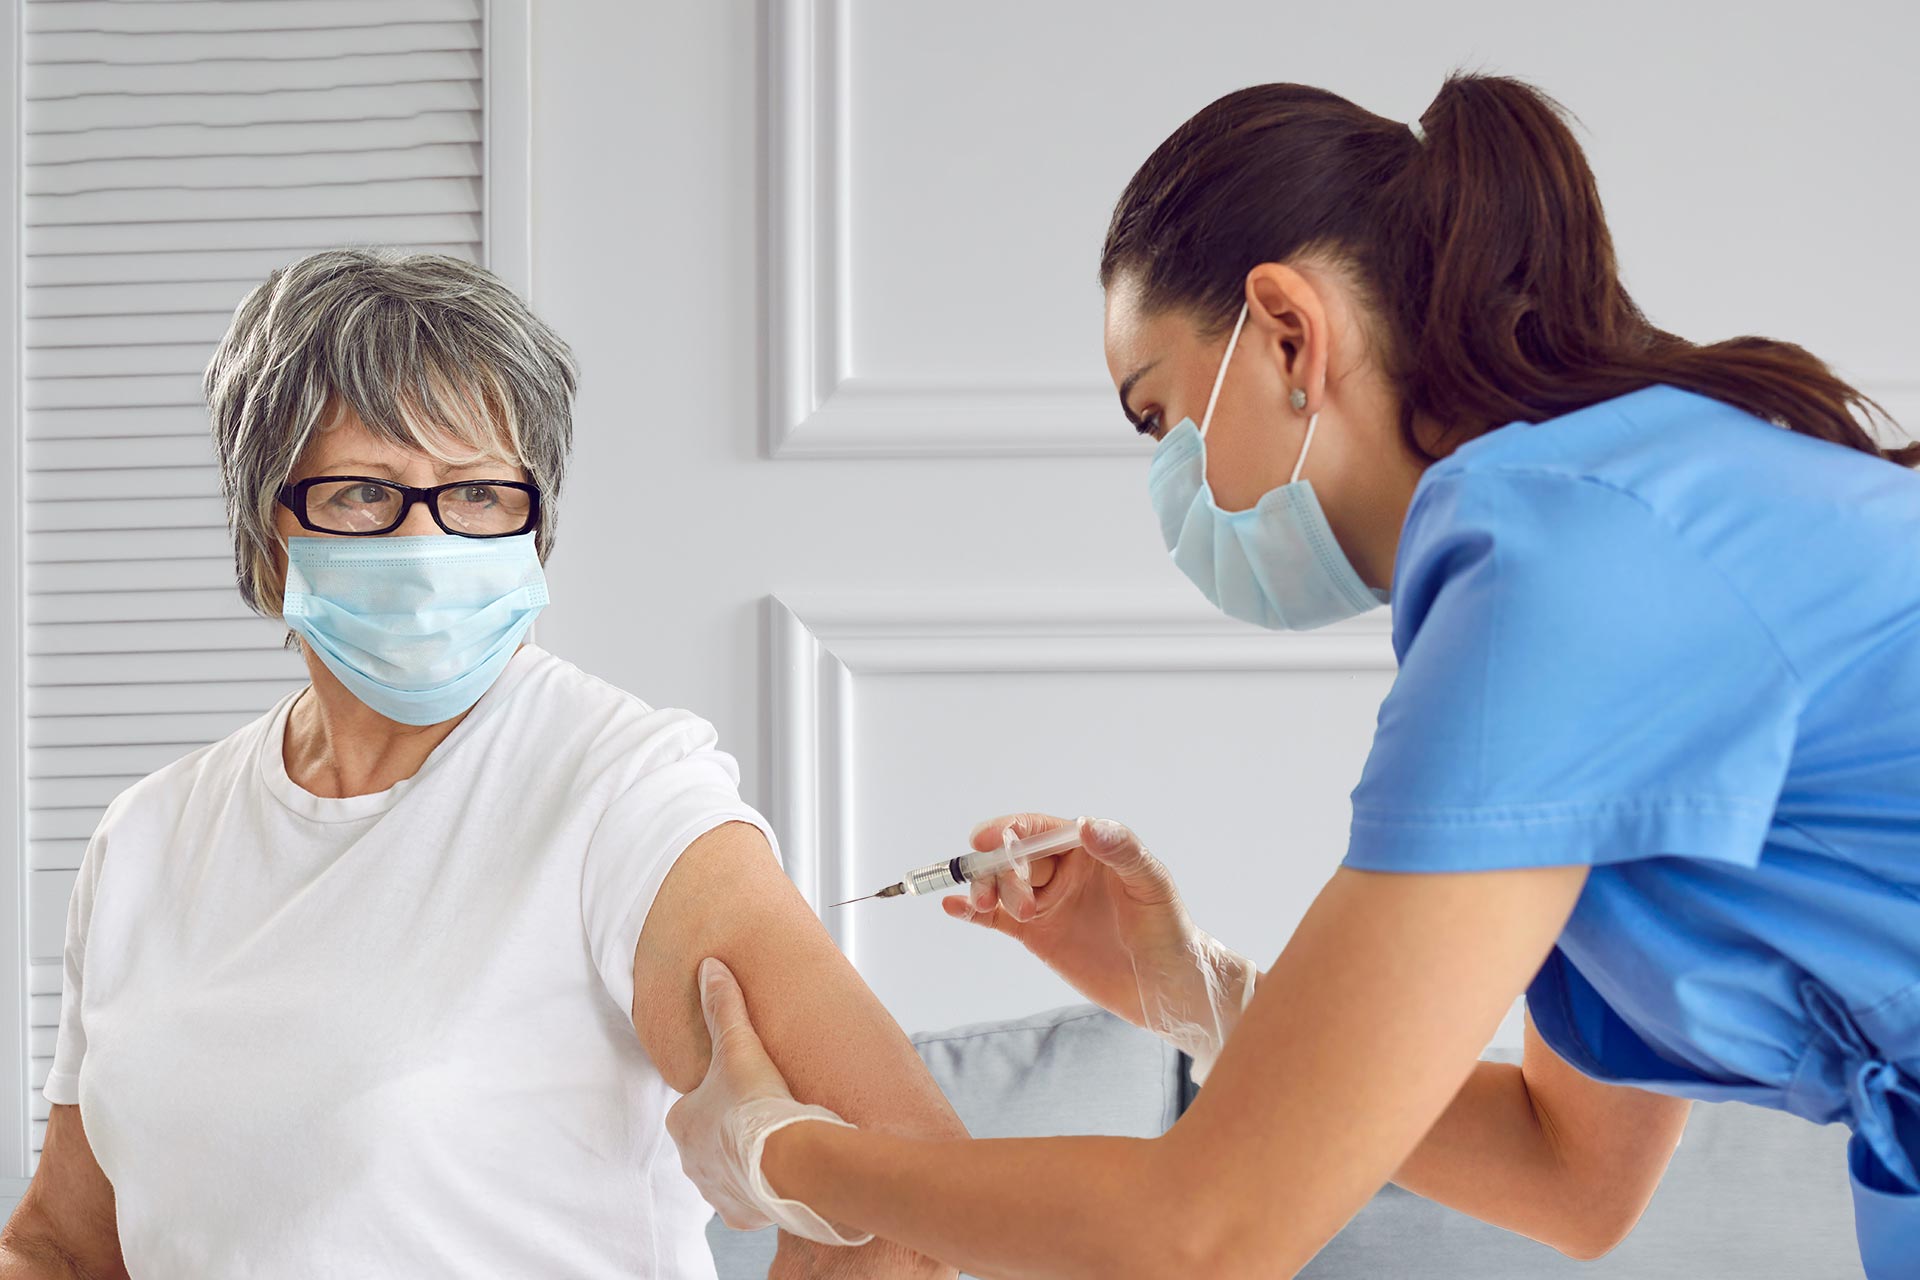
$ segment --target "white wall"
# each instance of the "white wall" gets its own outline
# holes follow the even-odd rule
[[[568,3],[538,6],[534,36],[535,302],[583,357],[579,442],[543,642],[651,700],[689,705],[715,720],[820,890],[862,891],[956,847],[972,820],[1012,806],[1103,812],[1135,824],[1176,868],[1204,924],[1269,959],[1342,849],[1348,801],[1387,676],[1376,631],[1303,642],[1207,623],[1161,550],[1144,495],[1147,449],[1120,420],[1101,360],[1096,257],[1108,210],[1133,167],[1185,116],[1225,90],[1277,78],[1321,83],[1389,116],[1415,116],[1459,64],[1531,77],[1580,115],[1631,286],[1657,322],[1699,339],[1755,331],[1799,339],[1920,421],[1920,262],[1908,227],[1920,195],[1920,111],[1910,67],[1920,23],[1907,5],[1578,6],[1511,3],[1291,5],[1235,0],[979,0],[966,4],[691,0],[677,4]],[[1067,998],[997,942],[950,924],[930,902],[859,907],[847,939],[868,979],[911,1028],[1041,1007]]]

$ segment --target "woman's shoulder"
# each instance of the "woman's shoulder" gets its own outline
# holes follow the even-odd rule
[[[1480,611],[1560,610],[1571,618],[1685,591],[1699,556],[1685,553],[1700,522],[1690,517],[1706,505],[1751,500],[1736,493],[1679,492],[1671,446],[1642,427],[1647,413],[1664,414],[1675,408],[1652,388],[1536,424],[1514,424],[1475,439],[1428,468],[1418,483],[1402,529],[1393,573],[1396,641],[1403,646],[1444,591]]]
[[[218,791],[230,791],[246,769],[251,768],[261,740],[278,720],[282,704],[294,695],[290,692],[262,713],[218,740],[199,746],[121,789],[105,807],[96,826],[96,838],[130,830],[159,829],[171,826],[196,792],[210,787]]]
[[[593,773],[610,768],[631,778],[717,745],[718,734],[711,722],[687,708],[657,705],[545,649],[528,644],[530,662],[515,699],[530,717],[529,728],[549,756],[567,757],[576,768]]]
[[[1855,553],[1877,541],[1902,541],[1920,528],[1920,477],[1867,453],[1787,430],[1721,400],[1658,383],[1539,423],[1515,423],[1478,436],[1428,468],[1417,487],[1402,535],[1402,555],[1449,554],[1461,538],[1505,545],[1509,560],[1529,548],[1556,560],[1585,543],[1599,553],[1637,541],[1685,548],[1736,581],[1772,574],[1776,555],[1817,559]],[[1824,544],[1809,537],[1809,527],[1820,529]]]
[[[1455,536],[1498,537],[1513,551],[1528,541],[1561,553],[1584,538],[1601,547],[1652,526],[1685,542],[1715,514],[1750,510],[1758,497],[1791,491],[1791,476],[1823,464],[1870,458],[1778,428],[1734,406],[1669,385],[1656,384],[1539,422],[1507,424],[1474,438],[1430,466],[1419,481],[1403,532],[1402,552],[1443,546]]]
[[[1463,444],[1428,468],[1429,479],[1528,474],[1602,480],[1628,487],[1635,472],[1657,465],[1671,467],[1677,457],[1722,445],[1716,434],[1725,430],[1748,431],[1770,425],[1734,406],[1666,384],[1655,384],[1535,422],[1518,421],[1491,429]],[[1788,434],[1770,429],[1768,439]]]
[[[1653,384],[1537,422],[1516,422],[1484,432],[1429,467],[1422,485],[1474,479],[1482,484],[1544,478],[1601,485],[1632,495],[1651,509],[1691,509],[1716,502],[1749,502],[1757,491],[1789,494],[1809,484],[1824,492],[1882,483],[1893,470],[1872,455],[1781,427],[1734,404],[1668,384]]]

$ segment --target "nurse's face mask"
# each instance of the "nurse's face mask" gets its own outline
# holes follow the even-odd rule
[[[1356,616],[1385,602],[1388,595],[1365,586],[1336,540],[1309,481],[1300,479],[1317,423],[1317,413],[1310,417],[1302,449],[1289,482],[1267,492],[1253,508],[1232,513],[1218,508],[1206,479],[1205,436],[1248,311],[1243,303],[1199,426],[1185,418],[1158,443],[1149,472],[1149,493],[1167,547],[1176,565],[1218,609],[1235,618],[1275,630],[1307,630]]]
[[[289,537],[283,619],[357,698],[387,718],[411,725],[438,724],[469,710],[499,675],[549,597],[532,530],[514,536],[475,538],[451,535],[348,537]]]

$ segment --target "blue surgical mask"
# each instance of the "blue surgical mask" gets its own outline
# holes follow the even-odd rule
[[[549,598],[532,531],[509,537],[478,539],[448,535],[349,537],[290,537],[283,618],[351,692],[369,707],[392,720],[413,725],[438,724],[469,710],[498,676]]]
[[[1300,479],[1318,416],[1309,418],[1305,441],[1289,483],[1268,491],[1253,508],[1233,513],[1218,508],[1206,479],[1204,440],[1230,359],[1247,315],[1244,303],[1199,427],[1186,418],[1160,441],[1149,469],[1149,495],[1173,561],[1215,606],[1234,618],[1277,630],[1308,630],[1359,615],[1388,600],[1386,594],[1365,586],[1336,540],[1309,481]]]

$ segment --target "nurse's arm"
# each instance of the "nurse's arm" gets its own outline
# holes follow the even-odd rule
[[[641,1041],[671,1087],[684,1092],[699,1084],[708,1067],[709,1045],[694,976],[703,956],[717,955],[734,971],[747,995],[764,1045],[797,1094],[874,1132],[932,1138],[964,1138],[966,1131],[903,1033],[827,935],[816,916],[779,866],[759,829],[735,821],[703,835],[678,858],[662,886],[642,929],[635,957],[633,1020]],[[822,1246],[782,1233],[773,1276],[952,1276],[951,1269],[892,1243],[885,1237],[857,1250]]]
[[[1681,1137],[1691,1104],[1686,1100],[1596,1081],[1576,1071],[1549,1048],[1528,1018],[1521,1065],[1482,1062],[1394,1180],[1418,1194],[1548,1244],[1576,1258],[1591,1259],[1604,1254],[1626,1237],[1643,1213]]]
[[[763,1166],[777,1194],[801,1200],[832,1222],[885,1235],[982,1276],[1269,1277],[1294,1274],[1399,1170],[1466,1080],[1503,1015],[1543,962],[1585,882],[1584,867],[1446,874],[1336,872],[1268,973],[1193,1106],[1166,1134],[1156,1139],[1068,1138],[934,1142],[818,1124],[792,1124],[767,1140]]]
[[[51,1109],[41,1157],[31,1183],[0,1234],[0,1280],[125,1280],[127,1273],[118,1238],[114,1191],[91,1150],[77,1105],[53,1105]]]

